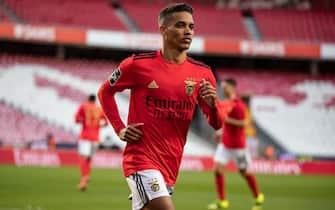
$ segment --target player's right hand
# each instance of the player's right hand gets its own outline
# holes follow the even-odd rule
[[[140,140],[143,135],[143,133],[139,127],[144,125],[144,123],[136,123],[134,124],[129,125],[121,130],[119,134],[119,138],[124,141],[131,143],[131,142],[135,142],[139,140]]]
[[[223,130],[224,129],[220,129],[218,130],[213,134],[212,139],[218,142],[220,142],[222,140]]]

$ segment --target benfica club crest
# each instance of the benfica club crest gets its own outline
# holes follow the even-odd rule
[[[159,183],[157,179],[154,179],[153,181],[148,184],[151,185],[151,190],[154,192],[156,192],[160,190],[160,187]]]
[[[195,89],[195,85],[198,83],[192,78],[188,78],[184,81],[185,83],[185,90],[187,95],[190,96],[192,95]]]

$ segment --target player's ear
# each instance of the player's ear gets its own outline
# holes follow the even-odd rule
[[[166,26],[162,24],[160,25],[159,26],[159,30],[161,35],[165,35],[164,34],[166,30]]]

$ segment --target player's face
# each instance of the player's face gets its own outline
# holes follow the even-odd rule
[[[169,46],[167,47],[175,48],[180,51],[183,51],[188,50],[191,44],[194,32],[194,24],[193,17],[190,13],[186,12],[177,12],[173,14],[172,14],[168,21],[162,26],[161,27],[161,31],[165,45]]]
[[[221,83],[222,92],[225,98],[228,98],[231,94],[232,89],[231,85],[230,85],[227,83],[223,81]]]

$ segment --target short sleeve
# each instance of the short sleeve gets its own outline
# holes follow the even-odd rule
[[[238,104],[234,107],[233,111],[234,113],[234,117],[239,120],[244,120],[246,117],[246,112],[245,108],[242,104]]]

